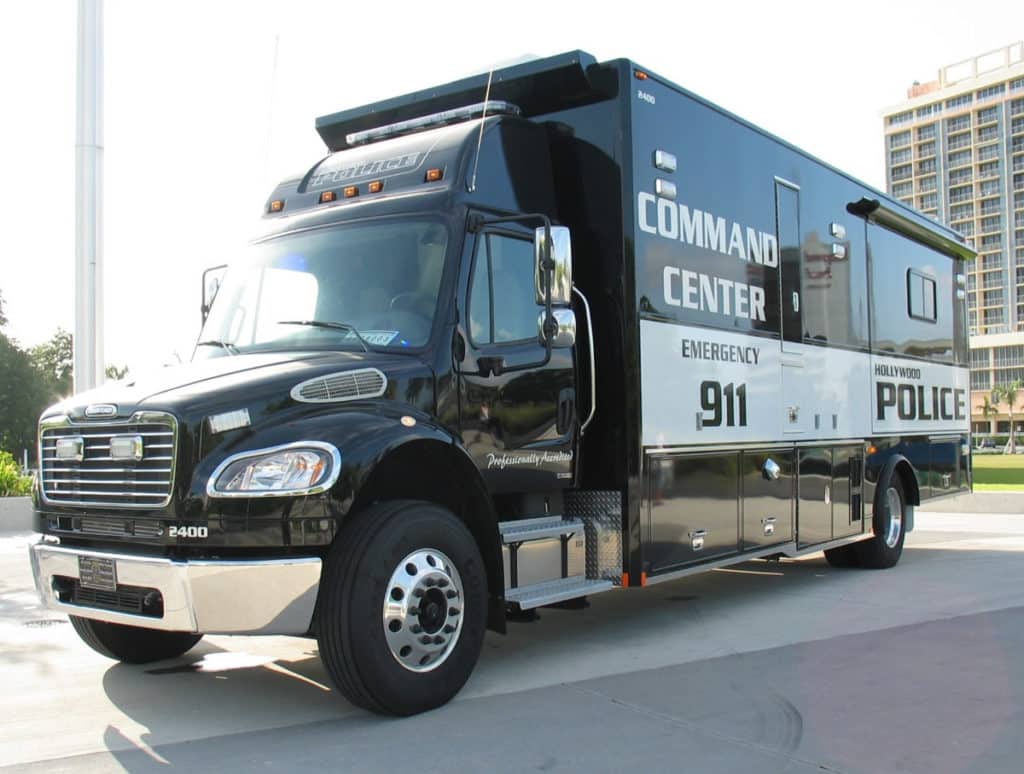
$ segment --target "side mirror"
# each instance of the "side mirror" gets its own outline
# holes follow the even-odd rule
[[[576,318],[572,309],[561,308],[552,310],[553,323],[550,328],[546,328],[545,310],[541,310],[538,317],[538,339],[542,345],[550,338],[552,348],[568,348],[574,345],[576,338]]]
[[[212,305],[222,281],[226,267],[226,265],[219,265],[205,270],[202,275],[202,285],[201,312],[202,322],[205,323]]]
[[[567,306],[571,305],[572,279],[572,256],[570,230],[566,227],[553,225],[550,229],[550,245],[545,246],[545,230],[542,226],[535,230],[534,243],[535,265],[535,300],[538,305],[545,305],[546,298],[547,270],[546,259],[551,258],[551,302],[553,306]]]

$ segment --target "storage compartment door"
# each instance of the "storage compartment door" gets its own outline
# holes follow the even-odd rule
[[[802,547],[832,540],[832,451],[829,447],[821,449],[800,449],[799,460],[797,528],[798,546]]]
[[[744,550],[751,550],[791,541],[793,534],[793,498],[795,490],[794,452],[780,450],[769,452],[745,452],[742,456],[742,538]]]
[[[670,571],[685,565],[722,557],[739,551],[738,504],[739,484],[738,471],[739,453],[670,457],[652,457],[649,468],[650,517],[648,535],[644,550],[644,558],[650,574]]]

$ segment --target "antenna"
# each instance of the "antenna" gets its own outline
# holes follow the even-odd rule
[[[480,157],[480,151],[482,144],[482,138],[486,116],[493,73],[493,65],[488,73],[488,77],[484,100],[483,110],[481,118],[480,129],[478,137],[478,142],[474,164],[473,174],[468,188],[469,192],[474,192],[476,187],[476,180]]]
[[[263,185],[268,183],[268,177],[269,163],[273,141],[273,132],[274,110],[276,98],[276,84],[278,72],[279,42],[280,35],[276,33],[275,37],[272,70],[270,84],[267,114],[267,128],[263,164]]]

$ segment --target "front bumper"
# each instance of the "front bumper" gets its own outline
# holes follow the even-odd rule
[[[154,629],[212,634],[277,634],[300,635],[309,632],[316,600],[321,571],[321,559],[314,557],[243,561],[225,560],[174,561],[169,559],[64,547],[40,541],[29,548],[35,585],[44,604],[51,609],[86,618]],[[79,557],[114,560],[118,589],[130,587],[157,590],[162,597],[162,614],[156,617],[62,601],[55,586],[79,580]]]

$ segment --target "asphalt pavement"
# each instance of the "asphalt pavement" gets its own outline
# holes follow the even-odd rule
[[[567,771],[818,772],[1020,772],[1024,748],[1024,514],[920,512],[900,565],[888,571],[833,570],[820,554],[796,561],[753,562],[665,584],[595,596],[587,610],[542,610],[539,622],[513,624],[508,636],[488,635],[478,668],[462,693],[445,708],[408,719],[380,718],[355,709],[331,690],[312,641],[296,638],[209,637],[183,658],[146,667],[115,664],[81,645],[65,618],[37,606],[26,555],[30,534],[0,534],[0,767],[29,771],[226,771],[289,770],[459,772]]]

